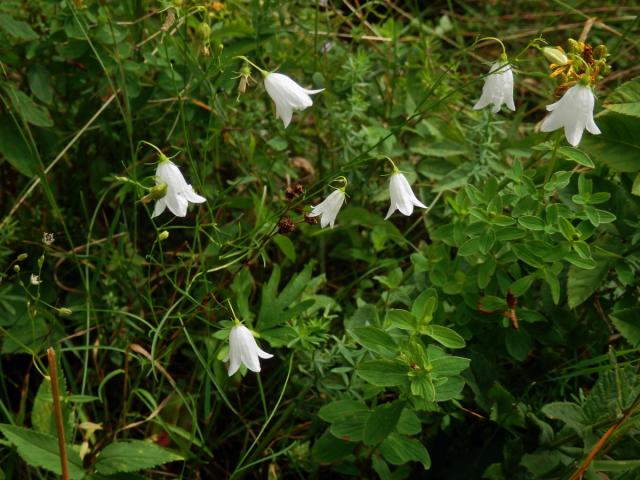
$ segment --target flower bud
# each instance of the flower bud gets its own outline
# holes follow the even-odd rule
[[[13,269],[15,273],[19,273],[21,270],[21,269],[19,265],[15,265],[14,264]]]
[[[158,235],[159,240],[161,241],[166,240],[169,236],[169,232],[165,230]]]
[[[196,32],[198,36],[199,37],[203,40],[208,41],[211,34],[211,28],[208,23],[203,22],[198,25]]]
[[[17,261],[23,261],[28,258],[28,254],[27,253],[23,253],[19,255],[18,254]]]
[[[577,41],[573,39],[568,39],[568,43],[570,52],[579,54],[583,52],[584,47],[582,43]]]
[[[70,308],[64,307],[60,307],[62,308],[58,308],[57,311],[60,316],[66,317],[70,316],[73,312]]]
[[[142,197],[140,201],[145,204],[147,204],[155,200],[159,199],[165,196],[167,192],[168,187],[166,183],[160,183],[150,189],[149,194]]]
[[[593,53],[592,55],[595,60],[599,60],[604,59],[608,56],[608,52],[606,46],[604,45],[598,45],[598,46],[594,48]]]
[[[44,263],[45,258],[44,254],[39,257],[37,262],[39,269],[42,269],[42,267]]]
[[[543,47],[542,52],[546,59],[551,63],[557,65],[564,65],[568,62],[568,58],[565,54],[560,48],[554,47]]]

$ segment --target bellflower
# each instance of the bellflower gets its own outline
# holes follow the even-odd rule
[[[394,173],[391,175],[389,187],[390,197],[390,206],[386,216],[385,220],[389,218],[395,210],[399,210],[403,215],[410,216],[413,212],[414,205],[415,206],[423,208],[428,208],[414,194],[406,178],[399,170],[395,169]]]
[[[345,194],[346,180],[343,176],[338,179],[345,181],[345,186],[336,190],[329,195],[327,197],[323,202],[313,207],[312,212],[308,215],[311,217],[315,217],[320,216],[321,227],[324,228],[328,225],[333,229],[336,217],[345,201],[346,193]]]
[[[167,188],[166,193],[163,197],[158,199],[155,205],[152,218],[156,217],[163,213],[166,207],[176,216],[181,217],[186,216],[188,203],[202,203],[206,201],[205,198],[195,193],[191,185],[187,184],[186,180],[176,165],[165,157],[158,164],[156,172],[156,184],[166,184]]]
[[[498,113],[504,103],[510,110],[515,111],[515,107],[513,97],[514,82],[512,69],[505,56],[491,66],[489,73],[486,77],[481,96],[473,108],[475,110],[481,109],[490,104],[493,104],[492,113]]]
[[[579,83],[567,90],[559,101],[547,106],[546,109],[551,112],[543,121],[540,128],[541,132],[549,132],[554,131],[560,128],[564,128],[565,136],[568,142],[574,147],[578,145],[585,129],[589,132],[595,135],[602,133],[595,123],[593,117],[593,111],[595,102],[595,98],[590,86]]]
[[[289,125],[292,118],[292,114],[294,110],[303,110],[313,104],[310,95],[318,93],[325,89],[309,90],[302,87],[289,77],[279,73],[266,73],[264,81],[265,89],[276,105],[276,114],[283,122],[285,128]]]
[[[241,324],[237,323],[231,330],[229,336],[229,351],[224,361],[230,361],[228,369],[228,375],[231,376],[237,372],[242,363],[250,370],[254,372],[261,372],[259,358],[268,359],[274,356],[262,350],[258,346],[252,333],[248,328]]]

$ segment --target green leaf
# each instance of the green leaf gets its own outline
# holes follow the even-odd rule
[[[281,271],[278,265],[274,265],[272,273],[267,284],[263,286],[262,290],[261,301],[257,325],[259,329],[266,329],[284,323],[298,313],[295,308],[299,304],[297,301],[309,284],[311,280],[311,273],[314,263],[310,261],[300,273],[293,275],[287,284],[279,294],[278,287],[280,281]]]
[[[462,244],[458,252],[458,255],[463,256],[468,256],[473,254],[479,252],[480,248],[480,237],[476,237],[468,240]]]
[[[629,116],[612,113],[612,114],[598,116],[597,123],[603,134],[596,136],[587,135],[583,138],[582,147],[590,153],[591,157],[615,170],[623,172],[635,172],[640,170],[640,122],[635,118]]]
[[[478,307],[487,312],[499,311],[507,309],[507,302],[502,298],[494,296],[487,295],[482,297],[478,301]]]
[[[389,334],[377,327],[370,326],[354,328],[351,332],[352,336],[365,348],[384,357],[394,357],[398,353],[398,349],[397,345],[393,339]]]
[[[445,355],[441,357],[431,360],[432,375],[442,377],[456,376],[468,368],[471,361],[469,359],[461,357]]]
[[[329,463],[340,459],[350,454],[355,447],[355,443],[348,442],[337,438],[327,431],[314,443],[311,452],[313,459],[318,462],[324,462]]]
[[[439,325],[428,325],[421,329],[421,333],[427,335],[446,347],[454,349],[464,348],[466,344],[464,339],[456,332],[450,328]]]
[[[405,405],[405,401],[396,401],[391,403],[380,405],[373,411],[369,417],[365,426],[363,438],[365,445],[375,445],[381,442],[395,429],[400,417],[402,411]]]
[[[370,415],[368,411],[366,414],[361,414],[354,416],[345,417],[338,420],[331,424],[330,431],[332,435],[343,440],[354,442],[359,442],[363,440],[365,426]]]
[[[583,270],[572,265],[569,269],[567,280],[567,295],[569,308],[574,308],[580,305],[585,301],[598,289],[608,272],[610,264],[608,259],[601,259],[596,262],[595,268],[588,270]]]
[[[7,115],[0,117],[0,152],[8,161],[11,165],[23,175],[31,177],[38,171],[38,160],[31,148],[11,117]]]
[[[15,109],[22,118],[27,122],[33,125],[43,127],[50,127],[54,125],[54,123],[49,114],[48,110],[44,107],[38,105],[27,95],[23,92],[11,86],[7,86],[6,91]]]
[[[517,258],[531,266],[538,268],[542,268],[543,264],[541,260],[536,256],[526,244],[512,244],[512,249]]]
[[[287,237],[281,234],[278,234],[273,237],[273,240],[278,247],[288,260],[295,262],[296,258],[296,254],[294,245],[292,241]]]
[[[414,301],[411,308],[411,314],[418,320],[418,324],[429,323],[432,319],[438,303],[438,296],[437,291],[433,288],[428,288],[419,294]]]
[[[591,159],[587,154],[580,150],[576,148],[567,146],[563,146],[558,148],[557,152],[561,155],[568,159],[573,161],[581,165],[591,168],[595,168],[595,165]]]
[[[9,441],[16,447],[21,458],[29,465],[35,467],[40,467],[55,473],[61,475],[61,464],[57,440],[54,436],[15,426],[6,424],[0,424],[0,430]],[[82,461],[76,451],[69,445],[67,445],[67,451],[70,480],[79,480],[85,477]]]
[[[640,346],[640,324],[637,322],[640,317],[640,308],[628,308],[626,309],[614,310],[610,315],[613,324],[623,337],[634,347]]]
[[[108,445],[99,453],[95,466],[96,470],[101,474],[108,475],[123,472],[132,472],[152,468],[169,462],[185,460],[183,456],[161,447],[153,443],[137,440],[122,441],[115,442]]]
[[[533,275],[527,275],[515,281],[511,285],[510,289],[513,295],[517,297],[524,295],[528,290],[531,286],[535,278]]]
[[[399,309],[389,309],[386,315],[385,324],[393,328],[397,328],[408,331],[412,332],[416,330],[417,326],[416,319],[414,315],[409,312],[405,310]]]
[[[622,114],[636,117],[640,117],[640,78],[635,78],[619,86],[608,96],[606,101],[603,106],[609,110],[615,112]]]
[[[407,383],[408,379],[409,367],[399,362],[388,360],[373,360],[362,362],[356,369],[357,374],[366,381],[373,385],[382,387],[389,386],[395,386]]]
[[[337,421],[345,417],[352,416],[356,416],[369,413],[369,408],[362,402],[354,400],[345,399],[341,400],[336,400],[321,407],[317,414],[323,420],[330,423]]]
[[[422,443],[417,440],[408,438],[392,432],[379,447],[382,454],[386,461],[394,465],[401,465],[411,461],[420,461],[425,469],[429,469],[431,465],[431,461],[427,450]]]
[[[420,433],[422,430],[422,425],[417,415],[412,409],[408,408],[404,408],[401,413],[400,417],[396,426],[398,433],[406,435],[414,435]]]
[[[545,227],[544,221],[538,217],[529,215],[525,215],[518,218],[518,223],[523,227],[529,230],[538,231],[543,231]]]
[[[513,358],[519,361],[523,361],[527,359],[529,351],[531,347],[531,338],[521,329],[518,330],[510,329],[506,332],[505,340],[507,351]]]
[[[39,38],[37,33],[24,21],[16,20],[12,17],[4,13],[0,13],[0,29],[7,33],[9,35],[19,40],[26,41],[34,40]]]

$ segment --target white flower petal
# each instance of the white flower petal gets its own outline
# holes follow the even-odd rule
[[[303,110],[311,106],[314,103],[309,95],[318,93],[325,89],[313,90],[309,90],[304,88],[299,85],[288,76],[278,73],[269,73],[264,80],[265,89],[276,105],[276,115],[282,119],[285,129],[290,123],[292,116],[294,110]]]
[[[427,208],[415,195],[405,176],[399,172],[395,172],[391,177],[389,186],[390,198],[390,206],[385,219],[388,219],[396,209],[405,215],[410,216],[413,212],[415,206],[423,208]]]
[[[477,110],[492,104],[492,112],[497,114],[500,110],[502,105],[506,104],[509,109],[515,110],[515,106],[513,100],[513,74],[511,66],[509,64],[498,61],[491,66],[489,73],[486,77],[481,96],[473,108]]]
[[[233,375],[239,368],[240,364],[244,364],[248,369],[254,372],[261,372],[259,358],[268,359],[274,356],[264,351],[259,348],[251,331],[246,327],[242,325],[237,325],[232,328],[229,335],[229,350],[228,359],[230,359],[230,363],[228,372],[229,376]]]
[[[321,203],[313,207],[312,212],[308,215],[312,217],[321,216],[320,220],[321,228],[325,228],[328,224],[333,228],[335,223],[335,220],[340,210],[344,203],[346,195],[342,189],[338,189],[333,192]]]
[[[167,207],[175,216],[182,217],[186,216],[189,202],[194,203],[201,203],[206,201],[205,198],[195,193],[191,185],[187,183],[179,169],[174,163],[168,160],[163,160],[158,164],[156,172],[156,184],[167,184],[167,191],[164,197],[157,201],[152,216],[152,218],[161,214]]]
[[[597,134],[601,133],[593,119],[593,111],[595,102],[595,98],[590,87],[582,84],[577,84],[567,90],[559,101],[547,106],[547,110],[551,112],[542,122],[540,128],[541,132],[548,132],[563,128],[568,142],[573,146],[577,146],[581,139],[585,129],[593,134]]]

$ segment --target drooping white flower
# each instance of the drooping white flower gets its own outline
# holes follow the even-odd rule
[[[274,356],[264,351],[259,348],[251,331],[243,325],[239,324],[231,329],[229,337],[229,351],[224,361],[230,361],[228,369],[228,375],[231,376],[237,372],[242,363],[250,370],[254,372],[261,372],[259,358],[268,359]]]
[[[38,285],[42,283],[42,280],[41,280],[39,275],[31,274],[30,279],[30,283],[33,285]]]
[[[539,129],[543,132],[551,132],[563,127],[567,141],[574,147],[578,145],[585,129],[589,132],[595,135],[602,133],[595,123],[593,117],[593,111],[595,102],[595,98],[591,89],[588,85],[576,84],[565,92],[559,101],[549,105],[545,108],[552,113],[545,117]]]
[[[202,203],[206,201],[205,198],[195,193],[191,185],[188,184],[177,166],[172,162],[165,158],[160,161],[157,167],[156,174],[156,185],[166,184],[167,187],[166,194],[156,202],[152,216],[152,218],[156,217],[163,213],[166,207],[176,216],[181,217],[186,216],[188,203]]]
[[[325,228],[328,224],[333,229],[336,217],[344,203],[346,195],[344,188],[337,189],[329,195],[327,197],[323,202],[313,207],[312,212],[308,215],[312,217],[320,216],[320,223],[322,228]]]
[[[492,113],[498,113],[504,103],[510,110],[515,111],[515,107],[513,97],[514,80],[511,65],[507,63],[506,58],[494,63],[491,67],[489,73],[486,77],[481,96],[473,108],[475,110],[481,109],[490,104],[493,104]]]
[[[276,105],[276,114],[283,122],[285,128],[289,125],[292,118],[292,114],[294,110],[303,110],[313,104],[310,95],[318,93],[325,89],[309,90],[302,87],[289,77],[279,73],[267,73],[264,80],[265,89]]]
[[[414,205],[415,206],[423,208],[427,208],[414,194],[406,178],[400,171],[396,170],[391,176],[389,185],[390,199],[390,206],[386,216],[385,220],[389,218],[396,209],[406,216],[410,216],[413,212]]]

